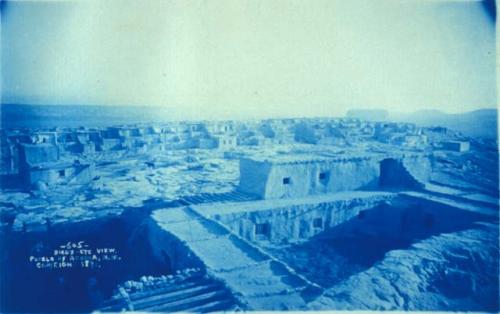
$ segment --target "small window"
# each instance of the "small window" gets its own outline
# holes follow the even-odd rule
[[[326,172],[320,172],[319,175],[319,179],[320,181],[324,181],[327,180],[328,176],[328,173]]]
[[[63,169],[64,170],[60,170],[58,171],[59,177],[65,177],[65,170]]]
[[[316,228],[323,228],[323,222],[322,218],[315,218],[313,221],[313,227]]]
[[[290,177],[286,177],[284,178],[283,179],[283,185],[287,185],[291,183],[291,179]]]
[[[268,223],[263,223],[259,224],[256,224],[255,227],[255,234],[258,235],[263,235],[268,236],[270,232],[270,224]]]

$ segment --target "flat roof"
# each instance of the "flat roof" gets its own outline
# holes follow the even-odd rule
[[[223,215],[242,212],[257,211],[264,211],[282,208],[290,206],[315,205],[322,203],[327,203],[343,201],[347,201],[365,199],[372,199],[377,201],[388,200],[397,196],[397,193],[377,191],[348,191],[344,192],[339,192],[328,194],[323,194],[313,195],[301,198],[277,199],[260,200],[228,203],[213,203],[193,205],[188,206],[203,216]]]
[[[316,163],[339,162],[351,162],[375,159],[379,160],[387,158],[404,158],[425,157],[429,154],[406,152],[389,152],[386,154],[382,154],[378,152],[358,152],[351,154],[337,154],[333,153],[328,155],[322,155],[311,153],[310,155],[304,154],[287,154],[265,155],[248,155],[242,158],[256,162],[267,163],[278,165],[295,164]]]
[[[21,143],[21,146],[29,148],[52,148],[57,149],[57,146],[53,144],[49,143],[38,143],[34,144],[30,143]]]
[[[85,163],[75,164],[74,162],[66,161],[56,161],[54,162],[47,162],[32,164],[30,164],[30,170],[35,170],[33,171],[40,170],[60,170],[75,167],[87,167],[91,165],[89,163]]]
[[[243,158],[256,162],[267,163],[283,165],[286,164],[318,163],[333,162],[352,161],[369,160],[378,156],[371,154],[373,155],[359,156],[347,156],[343,155],[335,156],[318,156],[310,155],[312,156],[302,155],[286,155],[264,156],[248,156]]]

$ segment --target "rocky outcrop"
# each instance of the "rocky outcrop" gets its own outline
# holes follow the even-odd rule
[[[324,295],[309,304],[311,309],[364,310],[407,310],[485,311],[499,312],[498,297],[498,260],[499,256],[498,237],[498,225],[481,223],[474,229],[435,236],[412,245],[409,250],[397,250],[389,252],[381,262],[365,271],[350,277],[342,283],[326,291]]]

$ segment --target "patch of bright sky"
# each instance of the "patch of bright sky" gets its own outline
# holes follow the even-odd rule
[[[379,108],[406,112],[421,109],[440,109],[447,112],[458,112],[496,106],[495,41],[495,25],[488,17],[481,3],[477,1],[314,0],[310,1],[266,0],[174,1],[57,1],[9,1],[4,5],[2,15],[2,103],[132,105],[151,105],[162,106],[208,119],[218,117],[323,116],[341,115],[349,108]]]

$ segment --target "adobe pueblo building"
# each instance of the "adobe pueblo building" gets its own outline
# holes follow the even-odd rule
[[[22,144],[20,148],[19,182],[27,189],[33,188],[38,189],[50,186],[70,184],[82,184],[90,182],[93,178],[93,166],[91,163],[81,162],[78,158],[72,161],[68,160],[61,160],[58,146],[50,144]]]
[[[374,189],[381,185],[385,186],[420,187],[428,180],[430,174],[431,166],[429,158],[421,155],[412,155],[392,158],[382,158],[378,156],[342,158],[320,158],[296,156],[281,156],[269,158],[244,158],[240,160],[240,179],[238,190],[264,199],[294,198],[335,192]]]
[[[432,129],[424,129],[409,125],[326,118],[258,121],[188,122],[165,123],[155,126],[135,125],[104,128],[37,131],[7,131],[2,136],[2,164],[5,178],[19,181],[22,189],[2,189],[1,226],[7,245],[1,257],[7,267],[0,277],[9,293],[4,312],[118,312],[122,311],[167,312],[352,310],[461,310],[498,312],[498,178],[493,175],[498,164],[497,146]],[[84,243],[91,250],[103,249],[117,254],[102,258],[98,268],[81,268],[81,256],[75,256],[72,266],[61,269],[51,263],[53,252],[68,243]],[[470,141],[469,150],[441,145],[451,140]],[[31,260],[48,262],[41,269]]]

